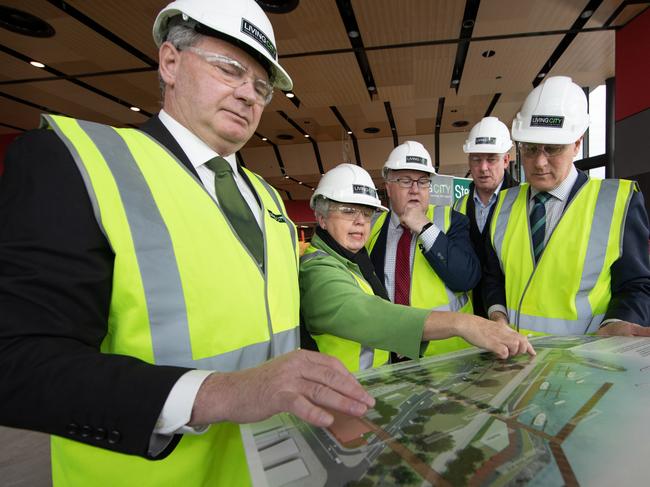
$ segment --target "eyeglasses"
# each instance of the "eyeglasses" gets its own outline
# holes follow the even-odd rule
[[[393,183],[397,183],[400,187],[405,188],[411,188],[414,182],[417,182],[417,186],[422,189],[429,188],[431,185],[431,179],[428,177],[422,177],[418,179],[413,179],[409,177],[398,177],[394,179],[387,179],[387,181]]]
[[[481,155],[475,154],[469,155],[469,160],[470,164],[475,165],[479,165],[485,160],[489,164],[495,164],[499,162],[503,158],[499,154]]]
[[[335,211],[339,213],[343,219],[347,220],[352,221],[356,220],[360,215],[366,220],[371,220],[376,213],[377,209],[371,207],[363,206],[353,206],[337,205],[330,208],[331,211]]]
[[[268,82],[262,79],[254,77],[248,74],[249,69],[237,61],[226,56],[219,54],[208,52],[196,47],[191,47],[186,49],[196,54],[208,63],[213,66],[223,82],[232,88],[238,88],[247,82],[251,82],[255,92],[255,102],[265,107],[271,101],[273,93],[273,86]]]
[[[543,144],[523,143],[518,143],[521,152],[524,156],[528,157],[532,157],[536,156],[541,151],[545,156],[550,158],[555,157],[561,154],[568,146],[567,144]]]

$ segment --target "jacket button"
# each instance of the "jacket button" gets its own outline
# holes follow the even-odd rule
[[[84,438],[90,437],[93,431],[92,427],[88,425],[84,425],[81,429],[81,436]]]
[[[111,430],[108,436],[108,440],[107,440],[109,444],[115,444],[119,442],[121,438],[121,436],[120,432],[116,430]]]
[[[77,424],[75,423],[71,423],[67,425],[66,430],[67,434],[71,435],[75,435],[79,432],[79,428]]]
[[[105,429],[100,427],[95,430],[94,439],[99,441],[102,440],[106,439],[106,431]]]

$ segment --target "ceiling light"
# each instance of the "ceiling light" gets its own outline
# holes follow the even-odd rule
[[[292,92],[286,92],[285,95],[287,98],[291,98],[295,97],[295,94]]]
[[[366,133],[372,134],[377,133],[381,130],[379,128],[375,127],[367,127],[362,130]]]
[[[495,51],[490,49],[490,50],[483,51],[481,55],[486,58],[492,57],[495,55]]]
[[[311,136],[308,134],[304,134],[305,139],[306,138],[309,138]]]
[[[264,141],[268,141],[268,138],[266,137],[262,137],[262,139],[260,140]]]
[[[284,177],[285,179],[289,179],[289,176],[285,174]]]
[[[457,113],[458,110],[456,109],[451,109],[450,112],[453,113]]]
[[[269,13],[278,14],[283,14],[288,13],[294,10],[299,4],[299,0],[256,0],[262,9]]]
[[[367,87],[368,91],[374,92],[376,89],[376,87],[374,86],[369,86]]]
[[[30,61],[30,64],[35,67],[39,68],[43,68],[46,66],[42,63],[37,61]]]
[[[586,19],[592,16],[594,12],[593,10],[585,10],[585,11],[581,13],[580,18],[585,19]]]
[[[352,31],[348,31],[348,36],[353,39],[359,37],[359,32],[355,30],[350,30]]]
[[[304,183],[302,181],[298,181],[298,184],[301,185]]]
[[[542,73],[544,72],[540,73],[537,76],[537,78],[542,78],[546,76],[546,73]]]
[[[32,37],[45,38],[51,37],[55,35],[55,31],[53,27],[43,20],[27,12],[4,6],[0,6],[0,27],[19,34]]]
[[[494,78],[498,80],[502,79],[502,76],[500,75],[498,75]]]
[[[460,120],[452,123],[452,126],[457,128],[464,127],[470,124],[469,123],[469,122],[464,120]]]
[[[464,29],[468,29],[473,27],[475,23],[474,20],[470,19],[467,19],[463,21],[462,26]]]
[[[451,83],[453,85],[457,85],[459,84],[459,80],[457,79],[453,79]]]
[[[277,137],[278,139],[283,140],[291,140],[295,137],[293,135],[289,134],[278,134]]]
[[[352,135],[353,132],[351,131],[347,131],[348,136],[349,135]]]
[[[131,106],[130,109],[131,110],[135,112],[139,112],[142,110],[139,107]]]

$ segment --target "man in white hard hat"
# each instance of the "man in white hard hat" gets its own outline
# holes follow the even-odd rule
[[[488,232],[489,224],[499,191],[519,184],[508,171],[512,144],[508,128],[497,117],[485,117],[479,122],[473,126],[463,147],[464,152],[468,155],[468,162],[469,170],[473,180],[470,184],[469,192],[455,203],[454,208],[468,217],[470,224],[470,239],[474,249],[482,265],[485,261],[485,239]],[[483,302],[480,283],[472,290],[472,301],[474,313],[480,316],[487,317]]]
[[[250,483],[238,423],[254,422],[286,410],[320,427],[334,421],[330,409],[361,416],[374,401],[337,359],[313,352],[297,351],[299,310],[297,234],[276,191],[258,176],[236,164],[235,154],[253,134],[275,87],[290,89],[293,82],[278,63],[272,25],[254,0],[177,0],[160,11],[152,32],[159,49],[159,74],[164,86],[163,110],[140,130],[122,129],[59,116],[43,116],[44,129],[25,134],[9,149],[0,197],[0,423],[14,427],[33,429],[52,434],[53,481],[55,485],[113,486],[120,485],[246,485]]]
[[[527,183],[501,192],[491,224],[483,290],[490,319],[511,324],[522,333],[577,335],[589,333],[650,336],[650,266],[647,246],[649,231],[642,195],[634,181],[592,179],[574,167],[573,159],[579,152],[583,136],[589,124],[588,106],[585,92],[569,78],[560,76],[549,78],[530,93],[513,122],[512,137],[519,145]]]
[[[361,167],[350,164],[341,164],[327,172],[321,179],[310,201],[318,222],[316,232],[300,263],[301,321],[312,336],[321,352],[338,357],[349,370],[356,371],[384,365],[389,361],[389,350],[411,358],[419,358],[428,341],[460,336],[478,346],[494,352],[500,359],[520,353],[534,354],[532,347],[525,338],[512,330],[479,317],[446,311],[434,311],[391,303],[382,282],[377,276],[364,246],[370,234],[371,219],[377,211],[388,211],[381,203],[370,175]]]
[[[472,313],[472,307],[468,293],[480,280],[480,264],[469,239],[469,223],[467,217],[448,207],[429,205],[431,177],[435,173],[429,153],[420,142],[406,141],[391,152],[382,170],[390,203],[390,212],[383,214],[374,222],[367,246],[377,273],[384,281],[390,298],[395,302],[421,308]],[[442,353],[470,346],[459,337],[430,344],[425,353],[429,355]]]

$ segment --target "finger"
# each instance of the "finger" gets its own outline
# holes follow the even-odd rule
[[[312,403],[305,397],[299,394],[294,396],[296,397],[286,399],[289,404],[285,409],[299,418],[317,427],[328,427],[333,423],[334,419],[330,413]]]
[[[322,365],[316,361],[301,371],[302,378],[310,382],[318,383],[336,391],[339,395],[348,397],[356,402],[362,403],[369,407],[373,407],[375,403],[374,398],[366,391],[352,374],[344,368],[342,372],[326,364]]]
[[[496,346],[495,346],[493,350],[493,352],[498,358],[503,359],[507,359],[509,351],[507,346],[503,345],[504,344],[500,344]]]
[[[354,416],[362,416],[368,411],[368,405],[364,403],[343,395],[323,384],[304,380],[300,388],[305,397],[316,406],[320,406]]]
[[[533,345],[527,340],[526,341],[527,346],[526,349],[527,353],[531,356],[536,356],[536,352],[534,349]]]
[[[645,327],[638,325],[633,324],[631,325],[630,325],[632,329],[632,335],[637,336],[643,336],[647,337],[650,336],[650,327]]]

